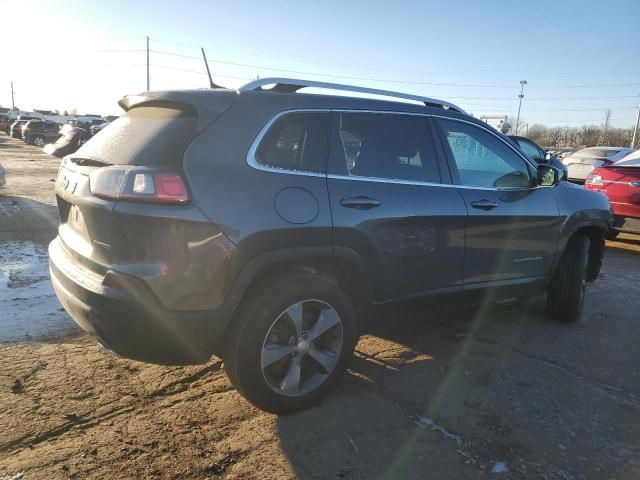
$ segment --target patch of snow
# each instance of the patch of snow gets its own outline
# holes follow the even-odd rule
[[[507,466],[504,462],[496,462],[493,467],[491,472],[494,473],[508,473],[509,471],[508,467]]]
[[[0,242],[0,343],[49,339],[68,335],[79,331],[79,329],[63,309],[56,297],[50,281],[48,265],[48,256],[45,246],[32,242],[14,242]]]
[[[443,427],[434,422],[432,419],[425,417],[418,416],[416,422],[417,425],[424,428],[428,428],[432,430],[436,431],[442,434],[446,437],[456,441],[457,445],[460,446],[462,445],[462,440],[459,436],[448,431]]]

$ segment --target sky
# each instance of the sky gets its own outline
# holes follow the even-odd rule
[[[640,0],[471,1],[332,1],[169,1],[71,0],[61,1],[0,0],[1,24],[5,45],[0,51],[0,106],[11,106],[10,81],[14,82],[16,106],[22,109],[77,109],[78,113],[119,114],[118,100],[125,95],[146,90],[146,36],[150,38],[150,81],[152,90],[207,87],[208,83],[199,47],[205,48],[216,83],[235,88],[252,79],[278,76],[327,81],[412,93],[447,100],[475,115],[517,115],[520,80],[527,80],[520,119],[527,124],[566,125],[601,124],[609,107],[613,126],[630,127],[634,124],[640,97]]]

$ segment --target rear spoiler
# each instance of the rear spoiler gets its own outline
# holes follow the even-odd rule
[[[134,108],[144,106],[153,106],[185,110],[197,116],[197,134],[202,131],[234,103],[238,95],[236,91],[225,89],[201,90],[169,91],[147,92],[123,97],[117,104],[126,112]]]

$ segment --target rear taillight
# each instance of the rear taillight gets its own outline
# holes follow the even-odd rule
[[[184,180],[177,172],[157,171],[148,168],[128,167],[105,167],[94,170],[90,176],[90,188],[92,195],[102,199],[169,204],[185,204],[189,202],[189,195]]]

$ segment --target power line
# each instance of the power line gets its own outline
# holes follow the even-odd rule
[[[463,83],[435,82],[389,79],[385,79],[335,74],[312,72],[304,70],[299,70],[236,62],[212,59],[210,62],[247,68],[254,68],[272,71],[325,77],[328,78],[337,78],[351,80],[360,80],[364,81],[414,85],[444,86],[453,87],[480,88],[515,88],[515,85],[507,84],[485,84]],[[548,88],[589,88],[631,86],[640,86],[640,83],[630,83],[628,84],[603,84],[581,85],[559,85],[553,86],[545,85],[530,87],[539,89]],[[197,57],[158,50],[152,50],[153,53],[178,57],[185,58],[197,59]]]
[[[310,61],[306,58],[293,56],[266,54],[227,48],[213,47],[204,45],[207,50],[218,51],[231,54],[239,54],[249,56],[270,59],[282,59],[312,65],[332,66],[354,68],[354,63],[346,63],[326,62]],[[393,72],[415,73],[422,74],[437,74],[442,73],[441,70],[427,70],[409,69],[399,66],[391,66],[388,64],[375,64],[367,63],[364,67],[368,68],[375,67],[378,69]],[[509,74],[514,74],[514,72],[508,71],[497,71],[494,69],[487,70],[462,70],[449,73],[459,75],[466,75],[480,72],[498,75]],[[164,44],[192,48],[202,48],[201,44],[173,41],[152,37],[153,41]],[[517,75],[533,76],[547,76],[547,74],[538,72],[525,72],[519,71]],[[637,77],[637,73],[620,73],[616,72],[616,76],[628,76]],[[175,54],[173,55],[200,60],[200,57]],[[562,88],[574,88],[568,85]],[[355,67],[362,68],[362,64]]]
[[[608,99],[633,98],[640,98],[640,96],[636,95],[621,95],[617,96],[600,96],[578,97],[528,97],[527,101],[567,100],[585,100]],[[470,97],[452,96],[448,96],[448,98],[455,99],[482,100],[509,101],[513,102],[516,97]]]
[[[150,64],[151,67],[159,68],[168,70],[177,71],[202,75],[207,75],[207,73],[202,71],[193,70],[180,68],[178,67],[173,67],[164,65],[154,64]],[[243,80],[248,81],[253,79],[249,77],[243,77],[227,75],[220,74],[216,73],[216,76],[219,77],[235,79]]]

